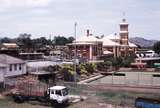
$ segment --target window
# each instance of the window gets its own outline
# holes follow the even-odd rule
[[[10,64],[9,69],[11,72],[12,70],[12,64]]]
[[[56,94],[60,96],[61,96],[61,90],[56,90]]]
[[[16,72],[17,68],[17,64],[14,64],[14,69]]]
[[[54,90],[53,91],[52,89],[51,94],[54,94]]]
[[[68,95],[68,89],[66,88],[62,90],[63,97],[64,96]]]
[[[19,65],[19,70],[23,69],[22,68],[22,65],[20,63]]]

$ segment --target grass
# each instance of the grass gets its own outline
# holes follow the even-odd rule
[[[116,105],[124,105],[133,107],[134,106],[134,102],[137,97],[146,97],[160,99],[160,94],[153,94],[141,93],[133,92],[117,91],[119,92],[115,91],[111,91],[107,90],[109,91],[101,92],[102,91],[96,92],[96,94],[93,98],[95,97],[98,101],[97,101],[87,100],[92,103],[89,103],[84,101],[83,103],[89,106],[90,105],[98,104],[98,102],[100,100],[102,100],[107,103],[110,103]],[[20,104],[15,103],[12,99],[11,97],[6,97],[5,99],[1,99],[0,102],[0,108],[52,108],[51,106],[47,106],[43,105],[40,103],[34,101],[34,102],[31,101]],[[81,108],[82,104],[81,106],[82,103],[77,103],[79,104],[74,104],[67,107],[68,108]],[[85,107],[88,108],[92,108],[90,107]]]
[[[21,104],[18,104],[13,101],[11,97],[6,97],[5,99],[1,99],[0,102],[0,108],[51,108],[51,107],[39,105],[37,104],[31,104],[26,102]]]
[[[160,99],[160,94],[152,94],[144,93],[130,92],[118,91],[120,92],[111,91],[107,91],[105,92],[101,92],[97,93],[97,96],[101,98],[107,102],[112,103],[118,105],[123,105],[134,106],[135,100],[137,97],[142,97],[151,98]]]

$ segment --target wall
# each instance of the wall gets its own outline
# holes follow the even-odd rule
[[[15,76],[25,74],[26,72],[26,64],[21,64],[21,70],[18,68],[20,67],[18,63],[17,65],[17,69],[15,69],[14,65],[16,64],[12,64],[11,67],[12,65],[12,71],[10,71],[10,65],[8,65],[7,68],[7,70],[5,74],[5,77],[11,76]]]
[[[6,68],[0,68],[0,82],[3,82],[4,80],[4,74],[6,70]]]

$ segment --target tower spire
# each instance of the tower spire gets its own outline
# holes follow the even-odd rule
[[[122,15],[123,15],[123,17],[122,22],[126,22],[125,16],[126,14],[124,11]]]

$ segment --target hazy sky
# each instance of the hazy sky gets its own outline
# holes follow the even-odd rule
[[[158,39],[160,36],[160,0],[0,0],[0,37],[8,36],[9,37],[17,37],[21,33],[27,32],[32,34],[32,37],[46,36],[48,39],[49,34],[56,35],[73,36],[74,30],[74,24],[75,20],[78,24],[77,29],[77,35],[80,36],[85,34],[86,29],[90,29],[92,34],[97,35],[104,35],[106,36],[112,34],[119,31],[119,24],[123,16],[122,12],[126,12],[126,18],[130,25],[129,27],[130,37],[138,36],[143,37],[150,39]]]

